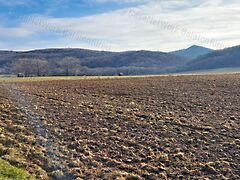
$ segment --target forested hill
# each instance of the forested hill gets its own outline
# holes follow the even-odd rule
[[[167,53],[156,51],[132,51],[118,52],[98,51],[83,49],[46,49],[22,52],[6,51],[0,51],[0,74],[11,74],[22,73],[32,75],[108,75],[115,75],[119,73],[123,73],[127,75],[139,75],[150,74],[171,73],[191,71],[197,71],[222,68],[240,67],[240,46],[235,47],[229,48],[223,50],[213,51],[205,55],[198,56],[198,58],[193,59],[186,57],[176,55],[171,53]],[[198,50],[195,55],[199,54]],[[194,54],[194,51],[190,52]]]
[[[240,67],[240,46],[236,46],[234,47],[228,48],[223,50],[215,51],[211,53],[204,56],[202,56],[187,63],[182,70],[185,71],[205,70],[223,68],[233,68]]]
[[[21,60],[29,60],[34,61],[39,60],[44,61],[45,65],[47,64],[49,74],[64,74],[64,69],[61,70],[61,64],[66,64],[62,66],[66,66],[67,60],[72,64],[74,60],[75,68],[74,73],[76,73],[76,67],[80,68],[78,72],[82,71],[82,69],[94,71],[103,71],[102,68],[104,68],[104,71],[115,71],[108,74],[116,73],[122,71],[128,74],[146,74],[151,73],[152,70],[156,73],[166,72],[170,69],[175,68],[184,64],[189,60],[187,58],[181,57],[175,55],[162,52],[152,51],[136,51],[116,52],[98,51],[82,49],[45,49],[41,50],[37,50],[24,52],[0,51],[0,67],[2,73],[11,72],[13,70],[12,66],[17,63]]]

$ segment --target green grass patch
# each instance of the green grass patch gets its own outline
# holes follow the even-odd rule
[[[35,178],[31,176],[28,172],[22,169],[15,167],[11,165],[6,161],[2,159],[0,159],[0,180],[24,180],[28,179],[32,180],[35,179]]]

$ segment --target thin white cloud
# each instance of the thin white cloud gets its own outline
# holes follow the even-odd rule
[[[33,35],[34,33],[34,32],[28,29],[22,27],[16,28],[8,28],[0,27],[0,38],[2,37],[7,38],[5,37],[9,38],[22,37],[20,38],[24,37],[28,37]]]

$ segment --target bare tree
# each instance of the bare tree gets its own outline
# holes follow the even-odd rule
[[[27,76],[34,75],[40,76],[46,74],[48,70],[48,62],[44,60],[38,59],[19,59],[19,60],[15,62],[12,64],[12,68],[15,73],[22,73]]]
[[[35,64],[34,68],[35,66],[35,71],[36,71],[38,76],[40,76],[44,75],[48,73],[48,62],[44,60],[38,59],[36,59],[32,62]]]
[[[81,68],[80,63],[78,58],[68,57],[63,58],[59,63],[58,63],[62,70],[63,68],[64,72],[64,75],[68,76],[72,75],[76,75],[79,71]]]

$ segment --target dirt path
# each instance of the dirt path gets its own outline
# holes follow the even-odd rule
[[[46,173],[42,178],[46,178],[70,180],[75,179],[68,170],[66,166],[63,162],[65,158],[61,156],[61,148],[57,145],[58,140],[47,128],[44,123],[44,117],[39,114],[35,105],[30,102],[24,94],[18,90],[16,84],[3,84],[0,88],[5,93],[7,93],[7,96],[2,96],[2,98],[8,101],[14,106],[14,108],[24,116],[21,123],[22,126],[26,126],[30,129],[24,129],[23,134],[24,136],[25,131],[31,131],[32,135],[31,135],[34,140],[34,146],[43,150],[44,152],[43,157],[48,161],[37,164],[41,166],[42,170],[46,172]],[[18,119],[12,118],[11,120],[13,124],[20,123]],[[26,157],[27,160],[32,160],[28,158],[35,158],[33,157]],[[38,176],[39,179],[42,176]],[[24,152],[21,154],[24,155]]]

